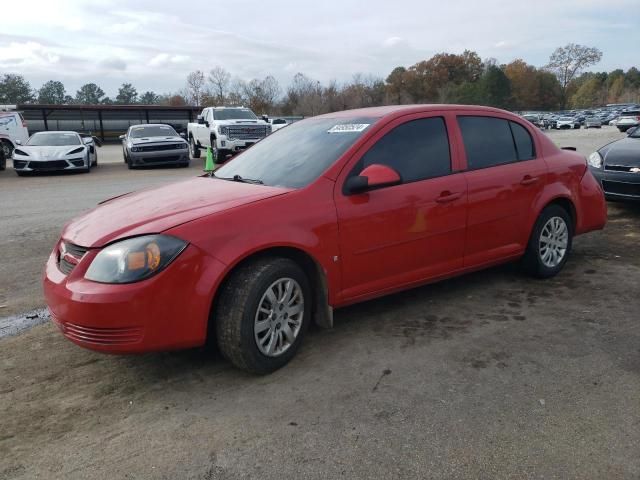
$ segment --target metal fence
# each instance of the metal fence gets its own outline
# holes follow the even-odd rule
[[[48,130],[69,130],[94,134],[104,141],[115,140],[128,129],[130,125],[149,123],[162,123],[171,125],[179,132],[186,131],[187,123],[194,121],[201,109],[194,106],[170,107],[164,106],[128,105],[48,105],[26,104],[16,106],[16,110],[21,111],[26,121],[30,134]]]

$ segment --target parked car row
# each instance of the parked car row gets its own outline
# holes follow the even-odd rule
[[[590,110],[577,110],[547,113],[543,112],[524,112],[520,115],[541,129],[593,128],[600,128],[604,125],[615,125],[621,132],[625,132],[627,129],[640,124],[640,106],[631,104],[626,104],[623,109],[621,105],[604,107]]]

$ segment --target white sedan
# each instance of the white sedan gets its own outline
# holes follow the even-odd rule
[[[23,145],[19,143],[13,151],[12,157],[14,170],[21,176],[27,173],[42,171],[78,171],[89,172],[92,167],[97,166],[97,156],[96,143],[91,136],[80,136],[77,132],[67,131],[48,131],[36,133]]]

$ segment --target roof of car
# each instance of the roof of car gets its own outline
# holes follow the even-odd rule
[[[74,131],[54,131],[49,130],[45,131],[42,131],[34,133],[33,135],[44,134],[74,134],[78,135],[78,132]]]
[[[347,110],[320,115],[319,117],[330,118],[361,117],[380,118],[390,116],[396,116],[433,111],[447,111],[458,110],[481,111],[495,113],[512,113],[496,108],[483,106],[471,105],[441,104],[419,104],[415,105],[395,105]]]
[[[141,124],[133,125],[129,128],[135,128],[154,127],[161,126],[173,128],[171,125],[160,123],[156,124],[152,124],[151,123],[147,124]]]

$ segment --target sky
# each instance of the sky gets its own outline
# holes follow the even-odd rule
[[[440,52],[459,53],[467,49],[476,51],[483,59],[492,57],[505,64],[518,57],[538,67],[545,65],[554,49],[571,42],[598,47],[603,53],[603,59],[593,70],[606,71],[640,65],[640,0],[538,0],[534,2],[518,0],[391,0],[296,0],[90,0],[3,0],[3,21],[0,33],[0,74],[13,73],[23,74],[35,89],[50,79],[62,81],[72,96],[83,83],[96,82],[112,98],[122,82],[132,82],[139,92],[150,90],[160,93],[175,92],[185,87],[187,73],[196,70],[208,71],[218,64],[243,81],[273,75],[284,88],[298,71],[324,83],[330,80],[349,81],[357,72],[385,78],[395,66],[409,66]]]

